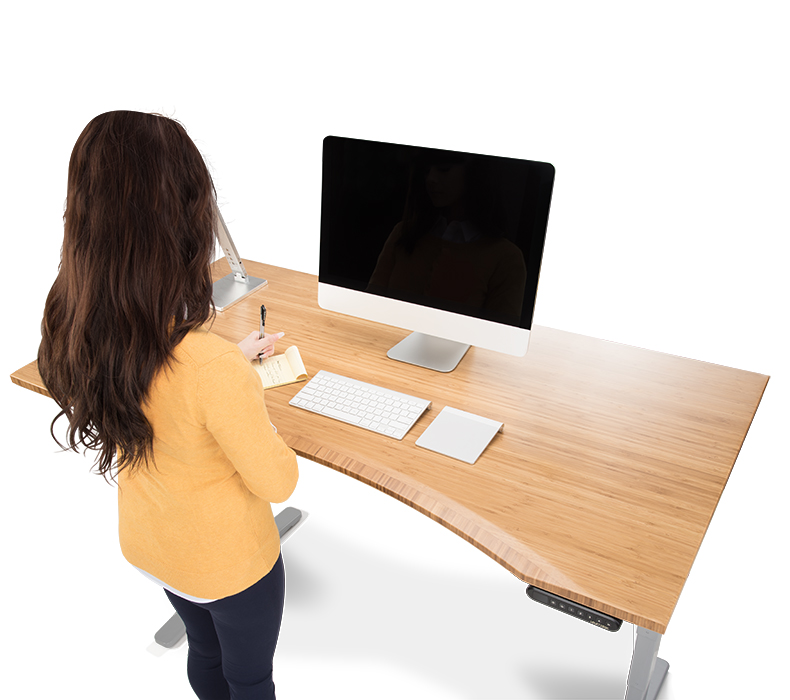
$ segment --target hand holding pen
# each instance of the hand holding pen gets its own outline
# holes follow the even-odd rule
[[[251,361],[258,359],[260,363],[264,359],[274,354],[276,341],[284,336],[283,332],[268,334],[265,333],[265,307],[261,306],[261,320],[258,331],[253,331],[243,340],[238,344],[247,359]]]

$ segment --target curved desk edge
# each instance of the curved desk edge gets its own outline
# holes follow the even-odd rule
[[[539,555],[485,519],[444,495],[402,474],[391,474],[316,444],[307,438],[280,432],[283,439],[298,455],[351,477],[386,494],[407,505],[440,524],[478,549],[502,566],[522,582],[532,584],[660,634],[666,632],[666,625],[578,594],[580,586]]]

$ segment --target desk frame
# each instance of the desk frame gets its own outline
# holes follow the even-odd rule
[[[656,656],[663,635],[637,626],[637,638],[633,653],[627,684],[625,700],[655,700],[668,671],[670,664]]]
[[[270,284],[216,317],[211,331],[235,342],[257,327],[260,303],[266,303],[272,330],[287,330],[287,341],[298,346],[310,377],[322,369],[432,399],[433,406],[400,442],[290,407],[287,403],[302,385],[291,385],[266,391],[267,408],[282,437],[297,454],[355,478],[402,501],[461,536],[523,581],[638,626],[625,700],[655,698],[668,666],[657,657],[658,647],[768,382],[767,376],[626,346],[541,327],[533,328],[528,355],[517,359],[472,347],[457,369],[446,375],[388,360],[385,352],[405,336],[402,330],[321,310],[316,303],[317,279],[313,276],[245,260],[249,272]],[[505,422],[504,432],[497,436],[472,467],[413,445],[442,408],[447,405]],[[33,362],[11,375],[16,384],[47,395]],[[230,272],[225,260],[213,264],[215,280]]]

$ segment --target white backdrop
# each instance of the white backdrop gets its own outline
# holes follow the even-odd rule
[[[788,423],[787,253],[789,172],[787,11],[783,2],[665,2],[650,8],[630,2],[423,2],[180,3],[161,1],[119,5],[79,2],[6,11],[3,44],[2,204],[6,239],[2,364],[7,375],[36,357],[42,306],[58,266],[68,158],[79,132],[94,115],[117,108],[162,112],[181,120],[210,164],[226,221],[243,257],[317,273],[322,138],[330,134],[548,161],[557,172],[535,316],[535,323],[773,376],[668,629],[659,654],[672,665],[660,698],[769,697],[786,675],[779,670],[789,652],[780,614],[787,537]],[[342,475],[302,460],[302,477],[290,504],[307,508],[311,519],[284,548],[289,592],[274,674],[280,698],[622,698],[631,650],[631,625],[614,636],[543,609],[526,599],[522,584],[472,547],[409,508]],[[191,698],[185,672],[186,646],[157,656],[152,634],[171,612],[165,596],[124,562],[117,545],[116,490],[88,472],[90,460],[57,452],[47,432],[55,404],[6,380],[3,386],[2,582],[4,683],[22,697],[52,697],[76,688],[81,698]],[[270,330],[288,330],[288,319],[272,316]],[[760,594],[772,601],[763,611],[754,605]]]

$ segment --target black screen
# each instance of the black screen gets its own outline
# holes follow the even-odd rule
[[[319,278],[321,282],[530,329],[554,179],[554,167],[547,163],[329,136],[324,139]]]

